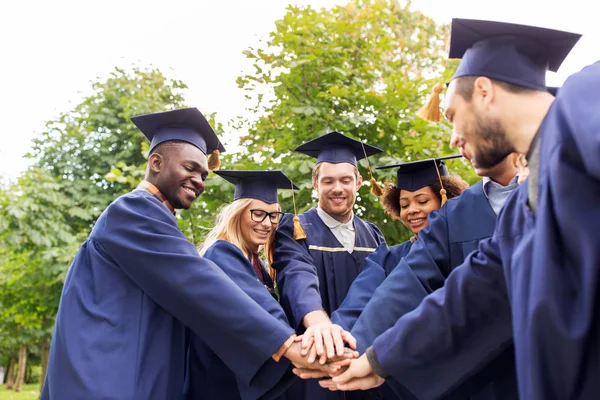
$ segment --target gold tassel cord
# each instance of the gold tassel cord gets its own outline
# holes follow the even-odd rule
[[[292,183],[292,196],[294,209],[293,226],[293,230],[294,240],[299,240],[306,239],[306,234],[301,225],[297,213],[296,205],[295,201],[294,188]]]
[[[428,121],[438,123],[442,120],[443,116],[440,110],[440,95],[443,90],[443,85],[439,83],[434,86],[432,93],[429,99],[425,105],[417,112],[417,116],[418,116]]]
[[[441,188],[440,190],[441,200],[441,206],[443,206],[447,200],[447,196],[446,191],[443,186],[443,184],[439,170],[437,163],[437,160],[434,160],[434,162],[436,169]]]
[[[362,141],[361,143],[362,147],[365,158],[367,162],[369,173],[370,174],[371,192],[372,194],[378,197],[382,195],[383,194],[383,190],[382,189],[377,182],[372,173],[372,171],[368,157],[366,153],[366,150]]]

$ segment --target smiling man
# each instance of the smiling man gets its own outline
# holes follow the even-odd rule
[[[277,271],[277,280],[282,298],[282,304],[294,328],[308,328],[310,333],[315,333],[315,342],[320,345],[322,336],[329,358],[334,355],[334,350],[343,351],[340,327],[331,323],[329,315],[338,308],[344,299],[352,282],[364,268],[366,257],[373,252],[384,239],[379,229],[373,224],[362,220],[352,212],[362,180],[357,168],[357,160],[382,152],[382,150],[355,140],[337,132],[331,132],[298,147],[294,150],[318,159],[312,173],[312,184],[318,195],[318,206],[298,216],[306,235],[306,239],[294,239],[292,217],[289,213],[282,220],[276,234],[274,250],[274,267]],[[290,393],[290,397],[307,399],[342,398],[340,394],[328,393],[315,382],[298,382]],[[360,393],[348,394],[346,398],[362,398]]]
[[[276,364],[282,356],[303,364],[299,343],[293,343],[294,333],[289,326],[272,316],[241,290],[217,265],[202,257],[179,229],[174,209],[188,209],[203,190],[208,171],[207,152],[224,149],[203,115],[194,108],[134,117],[133,121],[151,142],[145,179],[135,190],[116,199],[101,215],[73,261],[64,284],[51,346],[47,375],[41,398],[47,399],[177,399],[183,396],[187,336],[186,325],[209,346],[236,375],[238,381],[260,395],[278,383],[286,369]]]

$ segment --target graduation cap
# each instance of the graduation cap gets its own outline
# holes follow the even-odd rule
[[[376,169],[382,169],[397,168],[397,180],[396,187],[401,190],[405,190],[413,192],[429,185],[437,179],[439,179],[441,187],[440,193],[442,198],[442,206],[446,200],[446,193],[440,176],[448,176],[449,172],[443,160],[453,159],[462,157],[462,155],[453,155],[416,161],[389,165],[379,167]]]
[[[523,87],[546,91],[545,77],[548,70],[556,72],[568,54],[582,35],[573,33],[544,28],[502,22],[454,18],[451,27],[449,58],[458,58],[462,59],[452,79],[464,76],[483,76]]]
[[[371,192],[377,196],[381,195],[382,191],[372,174],[368,157],[383,152],[383,150],[356,140],[344,135],[341,133],[334,131],[307,142],[296,148],[294,151],[302,153],[317,159],[317,164],[322,162],[335,163],[349,163],[356,167],[359,160],[366,159],[371,177]]]
[[[458,58],[462,59],[452,79],[464,76],[483,76],[524,87],[544,91],[546,90],[555,95],[557,91],[546,87],[545,78],[547,70],[556,72],[568,54],[580,38],[580,34],[524,25],[492,21],[453,18],[451,28],[449,58]],[[419,117],[432,122],[440,122],[442,118],[439,96],[444,87],[438,84],[434,87],[433,92],[428,101],[417,113]]]
[[[206,155],[210,154],[208,162],[210,170],[218,169],[220,163],[218,155],[225,150],[219,139],[206,119],[200,111],[196,108],[185,108],[165,112],[161,112],[142,115],[131,117],[131,121],[138,127],[151,143],[150,148],[150,155],[159,144],[168,141],[185,141],[197,147]]]
[[[278,202],[277,189],[291,189],[298,190],[298,188],[281,170],[221,170],[214,173],[235,185],[234,200],[245,198],[257,199],[265,202],[271,204]]]

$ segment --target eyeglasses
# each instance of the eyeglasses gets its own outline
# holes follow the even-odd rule
[[[285,213],[281,212],[266,212],[265,210],[255,209],[250,209],[251,217],[254,222],[263,222],[268,216],[272,224],[277,224]]]

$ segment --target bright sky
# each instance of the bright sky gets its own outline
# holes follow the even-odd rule
[[[70,109],[90,92],[90,82],[98,77],[106,77],[115,66],[127,67],[132,64],[157,67],[169,76],[183,80],[189,86],[186,97],[188,103],[206,113],[216,112],[221,123],[244,113],[243,94],[234,81],[249,64],[241,53],[275,28],[274,21],[283,17],[287,2],[319,8],[348,3],[344,0],[184,0],[159,1],[151,0],[114,0],[92,1],[70,0],[34,0],[30,1],[1,1],[0,6],[0,119],[2,123],[0,153],[0,179],[15,179],[29,164],[22,156],[29,151],[32,138],[44,129],[45,122]],[[448,23],[452,17],[487,19],[535,25],[581,33],[583,37],[556,74],[548,74],[548,85],[559,85],[570,75],[584,66],[600,59],[600,29],[593,1],[575,0],[504,0],[496,2],[481,0],[414,0],[413,7],[443,23]]]

